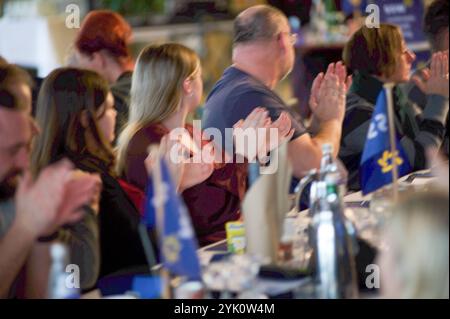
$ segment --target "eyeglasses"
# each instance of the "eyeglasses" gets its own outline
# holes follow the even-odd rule
[[[297,43],[298,35],[297,33],[287,32],[281,32],[281,34],[287,34],[289,37],[290,42],[293,46],[294,45]]]

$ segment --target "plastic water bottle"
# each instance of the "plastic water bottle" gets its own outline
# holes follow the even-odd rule
[[[339,184],[342,183],[342,176],[337,168],[337,164],[332,155],[333,150],[331,145],[324,145],[320,173],[316,175],[316,179],[311,186],[312,190],[310,209],[311,209],[313,218],[313,225],[310,239],[316,253],[316,271],[317,293],[318,297],[327,299],[346,298],[353,298],[357,296],[356,273],[354,258],[354,251],[351,237],[349,233],[345,216],[343,212],[344,207],[339,189]]]
[[[347,191],[346,186],[347,185],[348,173],[347,171],[339,159],[334,159],[333,154],[333,146],[330,144],[323,144],[322,149],[321,172],[328,186],[330,192],[335,192],[338,196],[341,202]],[[335,190],[330,188],[335,187]]]

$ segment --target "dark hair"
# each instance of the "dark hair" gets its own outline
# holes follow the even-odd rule
[[[124,66],[131,62],[131,55],[129,51],[128,46],[132,34],[132,30],[130,26],[121,15],[115,12],[107,10],[93,10],[85,18],[77,35],[75,43],[76,48],[83,54],[90,55],[101,50],[105,50],[120,64]]]
[[[62,68],[54,70],[44,81],[38,95],[36,119],[42,130],[40,136],[36,139],[32,155],[32,172],[37,175],[43,167],[64,157],[71,159],[76,164],[94,163],[93,168],[98,171],[106,171],[111,174],[114,164],[114,156],[110,143],[106,141],[99,129],[97,121],[100,117],[98,113],[103,105],[109,92],[108,82],[93,71],[70,68]],[[88,127],[84,128],[82,124],[83,113],[87,115]]]
[[[30,109],[31,105],[28,105],[24,98],[22,94],[16,90],[16,87],[21,84],[24,84],[31,88],[33,86],[33,82],[29,74],[24,70],[15,65],[9,64],[4,59],[4,64],[2,61],[0,64],[0,107],[16,110],[25,110]]]
[[[427,9],[424,17],[423,28],[424,33],[426,34],[429,40],[434,51],[438,51],[442,48],[439,48],[439,37],[442,31],[449,28],[449,0],[435,0]]]
[[[343,51],[343,60],[346,66],[353,71],[357,71],[373,75],[380,75],[389,76],[394,73],[399,55],[402,51],[402,45],[403,37],[399,27],[391,24],[380,24],[380,28],[370,28],[363,26],[351,36],[350,40],[346,44]]]
[[[245,43],[257,40],[263,40],[273,38],[279,31],[279,20],[286,17],[281,11],[274,7],[267,5],[257,5],[249,8],[238,15],[234,22],[234,37],[233,44]]]
[[[6,60],[7,59],[4,59],[1,55],[0,58],[0,65],[8,64]]]

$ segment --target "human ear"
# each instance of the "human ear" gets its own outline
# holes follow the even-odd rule
[[[185,95],[189,96],[192,95],[193,91],[192,84],[192,80],[189,78],[187,78],[183,83],[183,88]]]

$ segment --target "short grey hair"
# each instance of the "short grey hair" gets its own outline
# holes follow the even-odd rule
[[[285,15],[281,11],[274,7],[267,5],[258,5],[249,8],[240,13],[236,18],[234,22],[234,37],[233,44],[235,45],[260,40],[267,40],[277,35],[280,30],[280,23],[283,19],[287,19]]]

